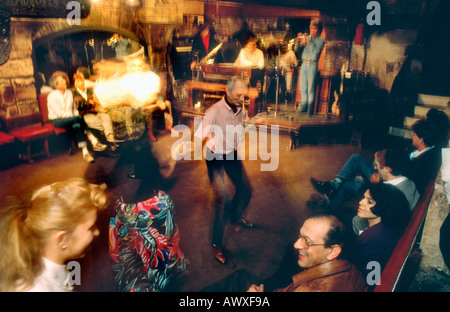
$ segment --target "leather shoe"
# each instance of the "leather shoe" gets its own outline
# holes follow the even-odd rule
[[[221,248],[213,245],[212,247],[213,249],[213,255],[216,261],[217,261],[221,264],[226,264],[227,260]]]
[[[311,178],[310,180],[315,189],[320,193],[325,195],[329,198],[327,199],[332,199],[336,197],[338,190],[338,189],[334,187],[332,183],[327,181],[327,182],[320,181],[314,178]]]

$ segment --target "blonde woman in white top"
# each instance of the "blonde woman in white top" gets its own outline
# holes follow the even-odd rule
[[[2,256],[0,260],[0,291],[9,291],[60,292],[73,290],[69,272],[66,267],[69,262],[83,257],[87,248],[99,233],[96,226],[97,214],[107,206],[106,185],[93,185],[80,178],[72,178],[65,181],[53,183],[42,187],[33,193],[29,204],[12,206],[4,209],[0,221],[0,252]]]

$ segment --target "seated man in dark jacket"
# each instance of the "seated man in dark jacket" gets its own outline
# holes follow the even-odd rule
[[[367,291],[367,282],[356,266],[341,258],[344,245],[345,230],[344,226],[338,218],[332,215],[314,215],[305,221],[300,230],[299,237],[293,246],[298,252],[297,265],[303,270],[292,277],[292,283],[286,287],[278,288],[285,285],[284,277],[277,274],[263,281],[252,273],[244,269],[235,272],[223,279],[203,289],[206,292],[240,292],[244,291],[253,292],[275,291],[280,292],[360,292]]]
[[[356,267],[345,260],[339,258],[343,247],[344,227],[340,221],[335,217],[330,215],[322,215],[318,216],[314,216],[306,220],[300,230],[299,238],[293,246],[298,252],[298,265],[305,270],[297,274],[292,277],[293,283],[284,288],[275,290],[281,292],[360,292],[367,289],[366,282],[363,276]],[[247,290],[250,292],[260,292],[264,291],[264,285],[260,284],[259,286],[253,285]]]
[[[419,120],[413,125],[412,129],[413,131],[412,144],[416,149],[410,155],[410,172],[408,176],[416,185],[418,191],[422,194],[430,181],[436,177],[436,175],[440,168],[442,163],[441,147],[437,143],[439,136],[431,122],[424,120]]]

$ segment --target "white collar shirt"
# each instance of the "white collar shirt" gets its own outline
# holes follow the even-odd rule
[[[207,140],[206,145],[211,151],[217,154],[227,154],[236,151],[242,142],[244,133],[243,120],[243,114],[242,107],[239,107],[235,114],[223,97],[222,99],[206,110],[205,115],[195,132],[195,136],[202,138]]]
[[[41,274],[35,279],[34,284],[30,288],[25,291],[30,292],[68,292],[73,291],[73,286],[69,283],[70,273],[67,269],[65,265],[57,264],[53,262],[46,258],[43,258],[43,262],[44,268]]]
[[[259,49],[257,49],[252,53],[246,48],[242,48],[234,64],[236,66],[241,67],[245,67],[249,66],[252,67],[256,67],[260,69],[263,69],[265,65],[263,52]]]
[[[84,99],[85,100],[87,101],[88,100],[87,96],[87,92],[82,90],[78,88],[76,88],[77,91]]]
[[[388,181],[384,181],[384,183],[394,185],[394,186],[399,184],[408,179],[406,178],[408,177],[402,176]]]
[[[52,120],[62,118],[66,118],[80,115],[78,111],[74,106],[73,95],[70,90],[66,89],[64,93],[58,90],[52,91],[48,96],[47,100],[48,112],[48,116],[49,120]]]
[[[414,151],[410,153],[410,158],[411,160],[418,157],[420,155],[424,153],[433,148],[434,148],[434,146],[430,146],[432,147],[429,147],[421,151],[417,150]]]

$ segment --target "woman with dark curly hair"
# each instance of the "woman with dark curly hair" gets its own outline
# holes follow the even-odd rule
[[[410,219],[410,214],[408,202],[404,194],[394,186],[383,183],[379,183],[370,185],[364,194],[364,198],[359,203],[357,215],[353,220],[353,229],[357,236],[352,253],[352,258],[356,265],[359,266],[362,272],[366,272],[369,262],[376,261],[382,270],[386,264],[391,254]]]

